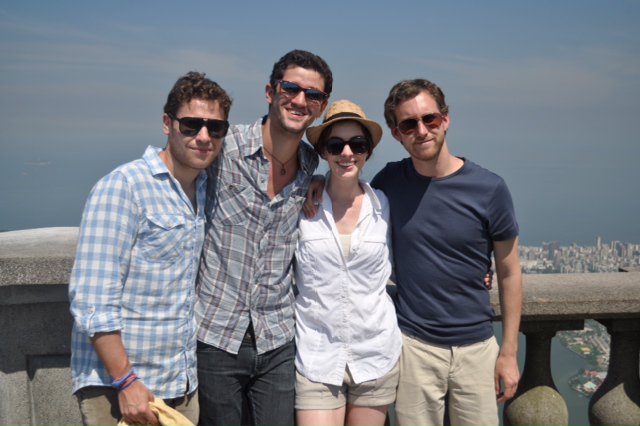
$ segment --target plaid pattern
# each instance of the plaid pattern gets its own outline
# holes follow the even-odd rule
[[[204,235],[204,207],[194,213],[191,203],[160,158],[158,148],[148,147],[142,158],[119,167],[103,178],[94,186],[84,209],[75,261],[70,280],[69,293],[74,324],[72,335],[72,359],[73,391],[91,385],[110,386],[112,380],[89,342],[94,333],[120,330],[126,351],[137,374],[145,385],[159,398],[176,398],[197,388],[196,355],[196,326],[194,313],[195,281]],[[206,198],[206,173],[202,172],[196,181],[198,206],[204,206]]]
[[[197,288],[196,316],[199,326],[198,339],[208,344],[236,355],[247,328],[252,322],[256,338],[257,353],[261,353],[280,347],[294,338],[294,304],[292,266],[298,234],[297,226],[301,207],[318,160],[311,145],[301,142],[298,152],[299,171],[294,181],[288,185],[272,200],[266,195],[270,165],[262,150],[262,123],[259,119],[254,125],[232,127],[225,140],[222,152],[210,170],[207,204],[207,229]]]

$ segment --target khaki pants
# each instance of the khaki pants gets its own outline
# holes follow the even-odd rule
[[[400,362],[400,377],[395,408],[398,425],[443,425],[445,410],[445,399],[448,392],[448,411],[451,425],[498,425],[499,421],[494,382],[494,373],[499,347],[494,337],[478,343],[462,346],[444,346],[430,344],[411,336],[403,335],[403,347]]]
[[[117,391],[113,388],[98,386],[91,386],[80,389],[75,393],[79,403],[82,419],[84,425],[116,425],[122,417],[119,408]],[[194,424],[198,424],[199,412],[198,395],[197,390],[190,395],[183,397],[163,400],[168,406],[177,410],[186,417]]]

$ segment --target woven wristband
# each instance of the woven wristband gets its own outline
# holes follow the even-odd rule
[[[130,379],[124,382],[117,390],[118,394],[119,393],[123,391],[129,387],[135,382],[139,380],[139,379],[134,373],[130,378]]]
[[[126,381],[127,382],[132,376],[135,377],[137,376],[135,374],[132,368],[126,375],[119,379],[112,381],[111,385],[113,388],[120,389]]]

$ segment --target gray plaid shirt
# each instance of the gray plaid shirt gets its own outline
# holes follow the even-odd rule
[[[222,152],[209,171],[210,176],[207,200],[207,230],[197,283],[196,318],[199,324],[198,339],[206,343],[231,353],[237,354],[247,327],[253,323],[258,353],[263,353],[286,344],[294,338],[293,259],[297,243],[299,214],[312,176],[318,164],[318,158],[311,145],[301,142],[298,152],[299,170],[294,181],[287,185],[272,201],[267,194],[269,163],[263,153],[262,142],[262,119],[252,125],[232,126],[225,140]]]

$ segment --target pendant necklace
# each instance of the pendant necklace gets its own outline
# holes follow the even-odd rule
[[[285,164],[289,162],[293,157],[293,156],[288,160],[284,162],[281,161],[277,158],[263,145],[263,149],[264,149],[266,153],[268,153],[271,158],[277,161],[280,165],[280,175],[285,175],[287,172],[285,166]]]

